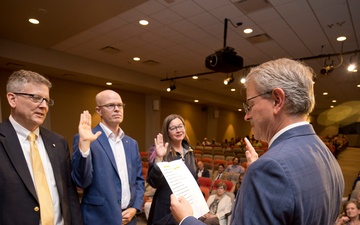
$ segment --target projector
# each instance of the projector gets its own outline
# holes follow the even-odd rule
[[[230,47],[226,47],[216,52],[215,53],[210,55],[205,58],[205,64],[206,68],[213,70],[217,72],[229,73],[237,71],[243,68],[243,59],[242,57],[237,55],[237,53],[233,50],[235,49]]]

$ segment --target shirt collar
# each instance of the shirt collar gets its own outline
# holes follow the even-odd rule
[[[299,122],[291,124],[285,127],[276,133],[271,139],[269,143],[269,148],[273,142],[282,134],[288,130],[289,130],[296,127],[308,124],[310,123],[306,121],[302,121],[304,122]]]
[[[32,131],[30,131],[21,125],[10,115],[9,118],[10,122],[14,128],[19,138],[21,143],[25,141],[28,137],[31,132]],[[39,138],[39,127],[32,132],[35,133]]]
[[[116,135],[106,126],[101,122],[100,123],[101,128],[104,130],[106,136],[109,138],[115,137],[114,139],[118,138],[114,136]],[[119,131],[118,137],[122,140],[125,135],[124,131],[119,127],[120,130]]]

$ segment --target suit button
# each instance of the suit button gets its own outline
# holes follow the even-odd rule
[[[37,212],[39,211],[39,207],[37,205],[35,208],[34,206],[34,211]]]

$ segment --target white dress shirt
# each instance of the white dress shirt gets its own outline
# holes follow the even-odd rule
[[[64,221],[61,214],[60,203],[58,192],[54,175],[52,166],[51,164],[40,134],[39,128],[32,132],[37,135],[36,144],[38,148],[41,160],[43,165],[46,178],[48,184],[54,207],[54,225],[63,225]],[[30,143],[28,139],[28,136],[31,132],[25,128],[15,121],[13,117],[10,115],[9,119],[17,134],[28,168],[33,181],[34,183],[34,180],[31,162],[30,149]],[[41,225],[41,221],[39,224]]]

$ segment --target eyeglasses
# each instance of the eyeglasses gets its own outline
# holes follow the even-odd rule
[[[29,96],[32,102],[41,104],[44,100],[48,106],[52,106],[54,105],[54,101],[53,99],[45,98],[41,96],[35,94],[23,93],[16,93],[14,92],[15,95]]]
[[[248,99],[244,102],[243,101],[243,106],[245,113],[248,113],[254,105],[250,106],[249,105],[249,101],[258,97],[268,94],[272,93],[272,91],[268,91],[268,92],[261,94],[255,96]]]
[[[169,131],[173,132],[177,130],[177,129],[182,130],[184,129],[184,125],[182,124],[181,124],[177,126],[173,126],[168,128],[169,130]]]
[[[125,103],[114,104],[110,103],[112,104],[108,104],[97,106],[99,107],[103,107],[107,109],[108,110],[115,110],[116,106],[117,107],[120,109],[124,109],[125,107]]]

